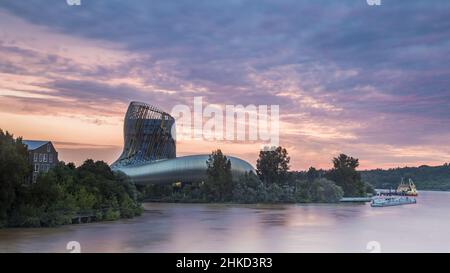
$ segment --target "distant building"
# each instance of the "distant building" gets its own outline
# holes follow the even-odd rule
[[[21,141],[26,145],[28,150],[29,156],[29,161],[31,164],[33,169],[30,178],[30,182],[35,183],[37,177],[39,173],[46,172],[51,168],[55,166],[58,162],[58,153],[54,147],[51,141],[44,141],[26,140]]]

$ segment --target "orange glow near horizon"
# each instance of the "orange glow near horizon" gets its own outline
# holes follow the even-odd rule
[[[36,140],[51,140],[59,152],[60,160],[81,164],[85,159],[90,158],[101,160],[111,163],[119,156],[123,146],[122,121],[114,124],[97,124],[74,117],[34,115],[34,116],[3,113],[0,128],[13,133],[17,137],[21,136],[25,139]],[[262,145],[257,143],[239,143],[202,140],[177,141],[177,156],[182,156],[196,154],[207,154],[216,149],[221,149],[225,154],[240,157],[255,166],[258,155]],[[446,155],[442,152],[426,148],[418,148],[398,149],[390,147],[366,147],[360,146],[361,150],[374,149],[383,151],[388,155],[394,154],[399,158],[413,155],[428,156],[432,155],[438,160],[434,161],[423,161],[419,163],[414,161],[403,161],[404,164],[386,162],[382,163],[360,157],[360,169],[391,168],[406,166],[431,165],[439,165],[445,162]],[[332,149],[325,153],[321,150],[317,151],[300,142],[297,146],[290,145],[283,145],[283,137],[281,145],[287,148],[291,158],[291,170],[304,170],[312,166],[318,168],[327,169],[331,168],[331,160],[333,156],[337,156],[341,151]],[[358,157],[354,152],[349,154]]]

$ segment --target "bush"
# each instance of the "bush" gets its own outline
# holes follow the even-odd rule
[[[123,218],[132,218],[136,215],[137,209],[137,208],[135,204],[131,198],[127,195],[126,195],[123,200],[121,204],[120,211],[120,217]]]
[[[332,181],[328,180],[324,178],[317,178],[311,182],[305,181],[301,181],[297,182],[297,189],[295,194],[295,198],[296,202],[303,202],[326,203],[332,203],[339,202],[343,196],[343,192],[342,188],[338,186]]]
[[[233,185],[232,195],[229,202],[240,203],[295,203],[314,202],[319,203],[330,202],[328,203],[338,202],[342,197],[343,193],[342,189],[333,182],[323,178],[314,180],[310,182],[306,180],[300,180],[294,181],[289,184],[280,185],[275,183],[265,184],[253,173],[247,173],[239,178]],[[167,195],[168,186],[160,185],[155,185],[151,186],[152,198],[163,201],[174,202],[224,202],[220,199],[215,199],[207,194],[209,193],[204,190],[204,183],[191,183],[183,185],[181,188],[169,186],[171,193]],[[144,199],[148,191],[144,191]],[[154,194],[159,193],[160,195]]]
[[[255,203],[264,202],[266,198],[267,193],[263,183],[259,179],[257,176],[252,173],[248,173],[243,176],[235,183],[232,194],[232,198],[233,202],[242,203]]]
[[[42,209],[37,208],[29,205],[22,205],[19,207],[10,215],[9,220],[9,226],[26,227],[40,227],[41,225],[41,221]]]
[[[114,208],[110,208],[104,213],[103,220],[107,221],[111,221],[116,220],[120,218],[120,211],[116,210],[112,209]]]

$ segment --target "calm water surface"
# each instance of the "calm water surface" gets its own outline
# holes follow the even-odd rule
[[[383,208],[371,208],[369,204],[305,205],[234,205],[212,204],[174,204],[146,203],[144,216],[129,220],[66,226],[55,228],[33,229],[0,229],[0,252],[68,252],[65,245],[70,241],[78,241],[81,245],[81,252],[369,252],[366,248],[368,241],[378,241],[382,252],[450,252],[450,192],[420,192],[418,204]]]

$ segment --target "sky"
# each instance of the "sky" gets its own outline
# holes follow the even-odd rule
[[[332,157],[345,153],[360,159],[361,169],[385,168],[442,164],[450,161],[450,0],[382,0],[380,6],[368,6],[365,0],[334,1],[330,0],[172,0],[150,1],[82,0],[80,6],[70,6],[63,0],[32,0],[24,1],[0,0],[0,127],[26,139],[52,140],[59,152],[60,160],[80,164],[86,157],[113,162],[121,152],[123,141],[123,118],[129,103],[135,100],[146,102],[169,112],[177,104],[192,105],[194,97],[201,96],[206,104],[280,105],[280,144],[286,147],[291,157],[291,170],[303,170],[309,167],[330,168]],[[240,157],[255,165],[261,144],[199,140],[177,142],[177,156],[209,152],[220,147],[226,154]]]

